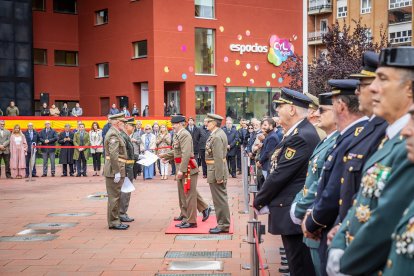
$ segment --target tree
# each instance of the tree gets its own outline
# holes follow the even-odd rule
[[[361,62],[364,51],[372,51],[379,52],[381,49],[389,46],[387,35],[381,26],[380,33],[380,38],[378,43],[374,43],[368,27],[361,24],[361,18],[357,21],[354,20],[355,26],[352,31],[345,23],[342,28],[337,21],[331,26],[323,37],[323,42],[326,47],[326,52],[313,60],[309,66],[309,92],[314,95],[325,92],[330,91],[330,86],[326,83],[330,79],[341,79],[348,78],[350,74],[361,71],[362,66]],[[288,77],[290,80],[289,84],[292,88],[301,90],[302,84],[302,57],[296,56],[292,56],[288,61],[283,64],[281,76],[285,78]]]

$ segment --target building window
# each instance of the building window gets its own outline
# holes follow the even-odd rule
[[[56,50],[55,51],[55,65],[66,66],[78,66],[78,52],[74,51]]]
[[[108,9],[103,9],[105,10],[100,10],[95,12],[95,17],[96,19],[95,23],[96,25],[100,25],[107,24],[108,22]]]
[[[142,58],[147,57],[147,40],[143,40],[141,41],[133,42],[133,48],[134,54],[133,58]]]
[[[389,9],[402,8],[400,7],[412,6],[412,0],[389,0]]]
[[[98,63],[100,64],[96,64],[96,77],[99,78],[109,77],[109,63]]]
[[[53,2],[54,12],[60,13],[77,14],[77,0],[54,0]]]
[[[366,42],[367,43],[371,42],[373,38],[372,34],[372,30],[368,28],[366,30],[365,28]]]
[[[366,14],[371,12],[371,0],[361,0],[361,14]]]
[[[45,11],[46,9],[45,4],[45,0],[32,0],[32,10],[35,11]]]
[[[347,1],[345,0],[338,0],[337,3],[337,18],[342,18],[347,17]]]
[[[324,19],[320,20],[320,30],[322,33],[326,33],[328,29],[328,21],[327,19]]]
[[[214,0],[195,0],[195,17],[202,18],[214,18]]]
[[[215,30],[211,29],[197,28],[195,30],[195,65],[196,71],[195,69],[196,74],[209,74],[211,75],[215,73]]]
[[[196,105],[196,121],[198,122],[202,122],[207,114],[208,113],[215,113],[215,87],[213,86],[197,86],[195,87]]]
[[[34,64],[43,65],[47,65],[47,50],[45,49],[36,49],[36,47],[33,51]]]
[[[404,45],[411,45],[412,37],[412,30],[403,30],[401,31],[393,32],[389,34],[390,38],[390,42],[393,44]]]

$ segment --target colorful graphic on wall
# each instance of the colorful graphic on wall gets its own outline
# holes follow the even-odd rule
[[[293,44],[290,43],[288,39],[284,39],[280,38],[276,35],[272,35],[269,42],[270,44],[268,55],[268,61],[272,64],[276,66],[281,66],[282,62],[286,61],[288,57],[294,54],[294,48]]]

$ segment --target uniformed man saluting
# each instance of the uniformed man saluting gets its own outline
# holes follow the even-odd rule
[[[217,224],[216,228],[211,228],[209,232],[213,234],[225,233],[229,232],[230,222],[230,213],[226,186],[228,174],[228,168],[226,160],[228,142],[226,133],[220,128],[221,122],[224,119],[220,116],[215,114],[207,114],[207,128],[211,133],[206,143],[206,156],[205,156],[207,167],[207,182],[209,183],[211,192],[216,214]]]
[[[176,115],[171,118],[171,122],[175,133],[174,135],[173,150],[160,155],[163,162],[167,162],[170,160],[174,159],[177,170],[177,181],[180,198],[185,198],[185,202],[180,202],[181,206],[185,204],[182,209],[183,220],[175,227],[184,228],[197,228],[197,207],[198,199],[204,206],[204,210],[208,213],[205,215],[203,214],[203,222],[208,218],[210,211],[207,203],[202,199],[197,190],[198,166],[194,157],[192,135],[184,128],[185,124],[185,117],[181,115]]]
[[[104,146],[105,150],[105,157],[104,174],[106,182],[106,186],[108,197],[108,212],[107,217],[109,229],[120,230],[126,230],[129,226],[121,223],[119,216],[120,201],[121,187],[124,181],[126,175],[125,168],[125,164],[128,157],[125,143],[120,133],[122,131],[120,124],[125,121],[124,113],[120,113],[108,117],[111,123],[111,127],[106,134]]]

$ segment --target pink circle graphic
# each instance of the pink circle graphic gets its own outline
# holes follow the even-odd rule
[[[183,26],[182,25],[178,25],[177,28],[177,29],[180,33],[183,29]]]

